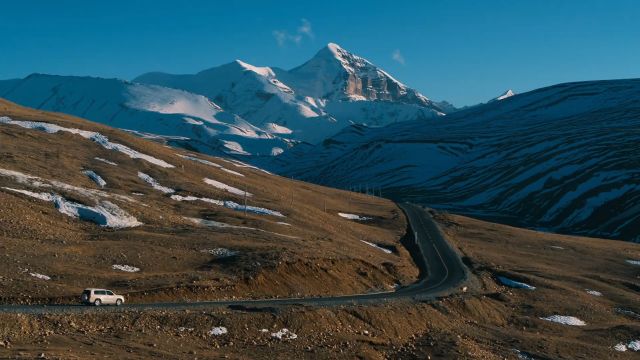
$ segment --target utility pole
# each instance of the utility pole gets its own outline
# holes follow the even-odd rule
[[[247,192],[246,187],[245,185],[244,198],[244,215],[246,219],[247,213]]]

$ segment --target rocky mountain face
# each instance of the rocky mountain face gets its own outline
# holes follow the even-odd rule
[[[384,196],[428,204],[432,206],[527,227],[560,232],[640,241],[640,189],[637,185],[640,174],[640,163],[634,154],[640,141],[640,108],[636,105],[640,98],[640,80],[598,81],[562,84],[512,96],[446,115],[446,121],[430,120],[404,122],[378,128],[355,125],[315,146],[300,146],[266,164],[271,169],[288,176],[342,188],[381,189]]]

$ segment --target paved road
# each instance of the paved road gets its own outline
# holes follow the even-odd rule
[[[127,304],[120,307],[111,306],[93,307],[78,305],[0,305],[0,312],[27,313],[42,313],[100,311],[149,310],[155,309],[180,310],[213,307],[271,307],[285,305],[331,306],[357,304],[368,304],[379,303],[397,299],[430,300],[454,291],[467,277],[466,269],[458,255],[444,238],[435,222],[426,210],[420,207],[408,203],[398,205],[404,210],[410,225],[409,244],[408,248],[421,271],[419,281],[391,292],[382,292],[329,297],[266,299],[254,300],[231,300],[179,303]]]

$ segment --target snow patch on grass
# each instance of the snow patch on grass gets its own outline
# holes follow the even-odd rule
[[[138,172],[138,177],[149,184],[150,185],[155,189],[166,194],[170,194],[175,192],[175,190],[168,187],[163,186],[158,183],[154,178],[149,175],[142,172]]]
[[[617,351],[622,352],[626,352],[627,350],[631,350],[635,352],[636,352],[640,351],[640,339],[638,340],[634,340],[627,343],[626,344],[622,342],[614,346],[614,350]]]
[[[640,266],[640,260],[637,260],[627,259],[626,262],[632,265]]]
[[[211,220],[195,218],[188,217],[184,217],[185,219],[190,221],[195,224],[210,227],[231,229],[246,230],[262,232],[279,236],[294,239],[298,239],[299,237],[272,232],[261,229],[243,226],[238,226]]]
[[[175,195],[171,195],[171,199],[178,201],[200,201],[209,203],[214,204],[220,206],[224,206],[224,201],[218,200],[202,197],[189,196]]]
[[[98,174],[91,170],[84,170],[83,173],[87,176],[99,186],[102,188],[107,184],[105,180],[100,176]]]
[[[12,120],[11,118],[4,116],[0,117],[0,124],[15,125],[29,129],[40,130],[52,134],[59,132],[67,132],[79,135],[84,138],[92,141],[106,149],[120,152],[128,156],[133,159],[141,159],[164,168],[173,168],[174,166],[164,161],[151,156],[144,154],[132,149],[127,146],[117,143],[110,142],[107,137],[97,132],[82,130],[74,128],[67,128],[55,124],[42,122]]]
[[[276,332],[271,333],[271,337],[276,338],[280,340],[293,340],[297,338],[298,337],[297,335],[286,328],[284,328]]]
[[[219,336],[227,334],[228,332],[227,328],[225,327],[219,326],[221,327],[215,327],[211,329],[208,333],[211,336]]]
[[[110,161],[100,157],[94,157],[94,159],[110,165],[117,166],[118,166],[118,164],[114,162]]]
[[[247,205],[247,206],[236,203],[232,201],[224,201],[224,206],[230,209],[241,211],[245,211],[258,214],[265,215],[270,215],[280,217],[286,217],[278,211],[268,209],[260,207],[251,206]]]
[[[246,176],[238,172],[222,167],[221,170],[234,175],[242,177],[244,177]]]
[[[128,265],[121,265],[115,264],[111,267],[115,270],[119,270],[125,272],[139,272],[140,270],[140,268]]]
[[[551,315],[553,316],[545,317],[540,317],[540,319],[557,323],[572,326],[583,326],[588,325],[583,321],[577,318],[572,316],[556,315]]]
[[[339,216],[350,220],[364,221],[373,219],[371,217],[367,217],[354,214],[344,213],[338,213]]]
[[[223,183],[212,179],[206,178],[204,178],[204,182],[219,189],[229,192],[233,194],[241,196],[246,196],[250,197],[254,195],[250,193]]]
[[[601,297],[602,295],[602,293],[598,291],[587,289],[585,289],[587,293],[594,296]]]
[[[197,162],[211,166],[218,168],[222,168],[222,166],[216,163],[203,159],[197,158],[197,157],[179,154],[175,154],[182,158]]]
[[[525,283],[516,281],[503,276],[497,276],[497,278],[501,284],[514,288],[519,288],[529,290],[534,290],[537,288],[535,287]]]
[[[216,248],[212,249],[206,250],[201,250],[201,252],[207,253],[214,256],[216,258],[226,258],[235,256],[239,254],[239,252],[237,251],[232,250],[224,248]]]
[[[49,276],[38,273],[30,273],[31,276],[42,280],[51,280],[51,278]]]
[[[359,240],[362,242],[370,246],[378,249],[388,254],[391,254],[392,252],[391,250],[381,247],[376,244],[363,240]]]
[[[91,206],[81,204],[67,200],[59,195],[47,193],[38,193],[26,190],[3,187],[5,189],[45,201],[53,202],[57,210],[61,213],[71,217],[93,222],[104,227],[119,228],[133,227],[143,225],[136,218],[130,215],[116,205],[108,201],[99,201],[97,205]]]
[[[277,222],[277,224],[287,226],[292,226],[292,225],[286,222]]]
[[[47,180],[39,177],[26,174],[17,171],[0,168],[0,176],[9,177],[18,183],[38,188],[48,188],[46,189],[54,188],[75,193],[79,195],[84,196],[96,201],[102,198],[113,198],[130,202],[137,202],[129,197],[116,194],[112,194],[99,190],[82,188],[62,182],[54,180]]]

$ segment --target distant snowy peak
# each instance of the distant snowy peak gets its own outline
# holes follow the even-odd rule
[[[516,95],[514,91],[510,89],[509,89],[499,96],[492,100],[497,101],[503,100],[505,99],[513,96]]]
[[[362,57],[353,54],[334,43],[330,43],[323,48],[310,60],[304,64],[287,72],[281,71],[278,76],[304,96],[334,100],[385,100],[427,106],[434,105],[428,98],[414,90],[409,88],[378,67]]]

